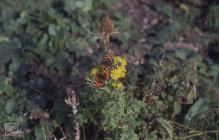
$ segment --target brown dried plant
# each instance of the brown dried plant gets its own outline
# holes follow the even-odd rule
[[[69,85],[71,86],[69,86],[66,88],[67,96],[65,99],[65,103],[69,105],[72,109],[72,111],[73,115],[72,113],[74,128],[73,134],[74,136],[74,140],[80,140],[80,126],[78,120],[76,118],[77,110],[78,112],[79,101],[77,97],[74,89],[73,86]]]
[[[82,26],[88,33],[93,35],[101,39],[102,41],[103,39],[103,45],[105,49],[105,51],[108,51],[109,50],[109,46],[110,38],[111,37],[114,35],[120,33],[118,32],[117,32],[114,26],[114,24],[112,20],[109,16],[106,16],[105,18],[104,16],[101,22],[100,31],[99,33],[93,33],[88,30],[84,24],[82,24]]]
[[[104,44],[105,50],[108,50],[109,48],[110,37],[113,35],[119,33],[117,32],[116,31],[114,27],[113,21],[108,17],[110,16],[107,16],[103,18],[101,25],[101,29],[102,37]]]

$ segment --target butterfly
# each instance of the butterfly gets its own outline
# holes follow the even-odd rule
[[[93,83],[95,88],[105,87],[103,86],[105,86],[107,81],[110,79],[110,75],[113,63],[113,56],[110,54],[106,54],[103,58],[102,62],[99,68],[99,72],[97,74]]]
[[[96,78],[94,82],[95,83],[93,83],[95,88],[100,88],[105,86],[106,84],[107,83],[103,80],[98,78]]]

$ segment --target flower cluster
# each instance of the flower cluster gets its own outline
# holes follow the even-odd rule
[[[114,56],[114,63],[113,70],[111,72],[111,77],[113,80],[117,80],[121,78],[124,78],[126,74],[127,70],[126,69],[127,61],[123,58],[118,56]]]
[[[124,86],[122,82],[113,82],[112,85],[112,87],[118,90],[123,90],[124,88]]]
[[[127,61],[125,59],[119,56],[112,56],[113,58],[112,64],[109,71],[108,71],[109,73],[108,74],[107,72],[108,68],[102,68],[103,65],[100,66],[100,68],[96,67],[92,68],[90,74],[92,78],[94,81],[94,86],[97,87],[102,87],[106,85],[108,81],[107,79],[107,81],[104,79],[106,75],[107,74],[109,75],[112,80],[111,80],[110,84],[112,87],[113,88],[118,90],[122,90],[124,89],[124,85],[123,84],[120,80],[120,79],[125,77],[127,70],[126,71]],[[102,74],[99,78],[97,75],[99,72],[99,75],[101,70],[103,70],[103,73],[100,73]]]

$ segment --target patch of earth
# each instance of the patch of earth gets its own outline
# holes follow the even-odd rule
[[[159,24],[161,24],[166,21],[167,18],[161,14],[155,11],[155,4],[159,3],[161,1],[159,0],[136,0],[132,1],[128,0],[120,0],[117,5],[111,9],[115,12],[119,11],[123,13],[125,17],[126,16],[131,17],[133,24],[136,25],[140,34],[138,39],[136,40],[129,40],[126,44],[118,45],[115,43],[111,42],[112,49],[113,53],[117,55],[124,56],[130,64],[137,65],[141,64],[145,62],[144,57],[149,54],[151,46],[146,42],[145,35],[149,29],[150,31],[151,29]]]

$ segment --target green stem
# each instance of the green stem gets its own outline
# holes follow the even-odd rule
[[[194,137],[203,135],[211,133],[219,133],[219,130],[210,130],[208,131],[196,131],[196,134],[189,135],[182,137],[176,137],[179,139],[186,139]],[[197,134],[197,132],[198,132],[198,133]]]
[[[176,122],[171,122],[174,124],[187,129],[191,130],[196,131],[195,129],[190,127]]]

